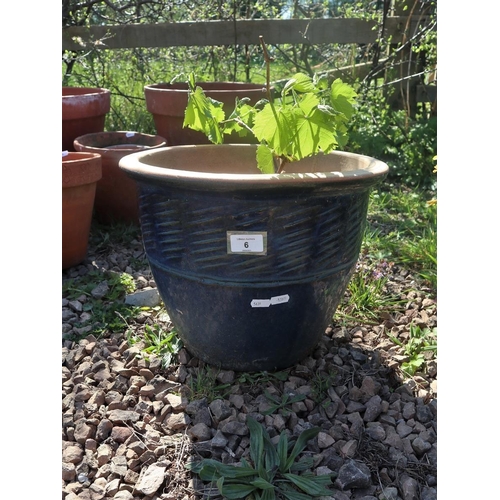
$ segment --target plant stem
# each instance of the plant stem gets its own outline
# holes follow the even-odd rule
[[[266,63],[266,89],[269,102],[271,102],[270,78],[270,63],[272,59],[269,55],[264,39],[262,35],[260,35],[259,38],[263,51],[265,63]]]
[[[252,134],[253,134],[253,130],[245,123],[238,118],[234,118],[230,119],[224,120],[219,123],[223,124],[228,123],[232,121],[236,122],[238,124],[242,127],[246,129]]]
[[[265,63],[266,63],[266,89],[268,100],[275,118],[277,124],[279,123],[277,114],[273,104],[270,85],[270,64],[273,59],[269,55],[264,39],[262,35],[260,35],[259,38],[263,51]],[[286,160],[280,157],[278,160],[278,167],[275,163],[275,169],[277,173],[282,173]]]

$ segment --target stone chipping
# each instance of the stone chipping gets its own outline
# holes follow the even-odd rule
[[[245,421],[249,415],[264,425],[274,441],[282,431],[295,438],[305,429],[315,426],[321,428],[318,436],[309,442],[304,453],[313,457],[315,474],[335,474],[330,495],[323,500],[436,500],[437,492],[437,358],[430,358],[423,369],[410,378],[402,376],[400,365],[406,358],[402,349],[389,339],[388,334],[404,339],[411,323],[431,328],[437,326],[437,306],[431,293],[407,270],[392,266],[389,286],[404,299],[401,311],[387,313],[377,324],[353,326],[334,320],[312,354],[295,366],[276,374],[262,372],[251,374],[215,369],[200,361],[183,348],[166,369],[159,356],[142,352],[143,344],[129,342],[131,332],[139,336],[147,325],[173,329],[168,316],[158,305],[156,289],[139,237],[126,243],[91,241],[87,259],[80,265],[63,272],[63,282],[71,279],[75,281],[91,272],[125,272],[133,276],[137,291],[149,291],[145,295],[155,302],[150,309],[141,311],[123,330],[98,335],[93,332],[93,313],[85,308],[86,296],[62,300],[62,497],[66,500],[196,500],[221,498],[216,489],[204,484],[186,469],[186,462],[202,458],[213,458],[226,463],[235,463],[249,454],[249,431]],[[269,394],[279,399],[285,394],[298,400],[274,409]],[[105,279],[91,294],[96,298],[106,297]]]

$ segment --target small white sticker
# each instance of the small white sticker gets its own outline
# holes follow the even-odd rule
[[[251,306],[252,308],[261,307],[269,307],[271,304],[271,300],[267,299],[253,299],[251,302]]]
[[[266,255],[267,251],[267,232],[249,232],[229,231],[227,234],[227,250],[228,254],[243,254]]]
[[[126,132],[126,137],[129,138],[134,136],[135,134],[135,132]]]
[[[268,307],[272,305],[276,305],[281,304],[288,302],[290,298],[288,294],[277,296],[270,298],[272,299],[253,299],[251,302],[251,306],[252,308],[259,307]]]
[[[271,305],[274,305],[288,302],[290,297],[289,296],[288,294],[284,295],[272,297],[270,300],[271,302]]]
[[[62,157],[64,157],[68,155],[70,153],[66,150],[64,151],[62,151]]]

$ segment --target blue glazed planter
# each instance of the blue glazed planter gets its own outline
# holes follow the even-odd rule
[[[383,162],[364,156],[338,152],[289,164],[286,174],[264,175],[257,170],[254,145],[199,145],[195,146],[175,146],[132,154],[120,160],[120,167],[138,182],[141,226],[146,253],[163,302],[187,349],[205,362],[225,368],[240,371],[279,370],[298,363],[313,350],[330,322],[346,288],[358,258],[366,217],[370,189],[387,176],[388,168]]]

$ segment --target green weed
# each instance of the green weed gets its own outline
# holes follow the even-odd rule
[[[363,252],[376,260],[386,259],[404,266],[418,275],[424,280],[435,290],[437,286],[437,206],[428,204],[430,194],[426,192],[416,191],[401,187],[387,186],[375,191],[371,194],[365,234],[363,245]]]
[[[273,444],[265,428],[251,417],[247,417],[247,422],[250,432],[250,462],[243,457],[239,465],[225,464],[212,459],[204,459],[198,462],[188,463],[187,468],[198,475],[204,481],[216,485],[223,498],[232,499],[252,498],[256,500],[272,500],[278,498],[285,498],[289,500],[300,500],[325,496],[330,496],[332,492],[326,488],[337,474],[315,475],[311,470],[313,463],[312,457],[303,457],[296,461],[311,439],[315,438],[320,431],[318,427],[304,430],[299,436],[295,442],[289,442],[285,430],[281,433],[277,445]]]
[[[146,324],[143,334],[133,334],[129,331],[127,339],[130,345],[143,341],[146,346],[141,350],[146,354],[154,354],[161,359],[161,365],[163,369],[167,368],[176,360],[176,356],[183,346],[182,342],[174,329],[170,331],[166,330],[156,323],[152,326]]]
[[[333,370],[327,373],[323,371],[315,373],[311,381],[312,390],[311,397],[314,402],[318,404],[322,403],[327,398],[328,394],[328,389],[334,385],[336,375]]]
[[[274,413],[279,411],[283,416],[287,416],[291,410],[287,407],[296,402],[303,401],[306,397],[304,394],[290,395],[286,393],[282,393],[281,398],[279,398],[271,394],[264,388],[264,393],[265,397],[269,400],[270,404],[270,408],[262,412],[263,415],[270,415]]]
[[[237,380],[239,384],[250,386],[251,388],[264,385],[270,382],[279,381],[283,382],[283,381],[287,380],[289,374],[289,370],[286,370],[278,372],[270,372],[264,371],[252,373],[246,372],[240,373]]]
[[[378,268],[371,267],[367,268],[363,267],[358,268],[353,275],[348,285],[346,293],[336,313],[337,318],[345,320],[361,322],[367,324],[378,324],[381,313],[394,310],[403,300],[390,295],[386,290],[386,284],[388,280],[388,276],[384,274],[383,264]]]
[[[129,245],[134,239],[140,241],[141,239],[141,235],[140,228],[133,224],[127,224],[119,222],[111,224],[102,224],[93,219],[91,229],[89,242],[96,251],[103,249],[108,249],[110,245]]]
[[[217,380],[218,370],[214,367],[203,364],[196,368],[195,372],[188,376],[187,384],[189,391],[190,400],[196,400],[206,398],[209,403],[216,399],[223,398],[228,394],[232,384],[219,384]]]
[[[82,277],[75,279],[71,279],[63,283],[63,295],[70,299],[77,299],[81,294],[91,299],[93,298],[91,293],[98,285],[105,281],[108,286],[108,290],[103,298],[91,300],[92,303],[96,300],[102,300],[115,301],[123,298],[128,293],[135,291],[135,282],[133,277],[127,273],[118,273],[110,271],[103,273],[100,271],[96,270],[88,273]]]
[[[93,270],[82,276],[64,281],[62,288],[63,296],[69,300],[75,300],[83,295],[87,298],[83,303],[83,311],[92,315],[90,321],[74,324],[78,328],[92,326],[86,334],[93,334],[99,337],[110,332],[118,332],[124,330],[127,326],[129,321],[136,317],[141,309],[124,304],[123,299],[127,293],[135,291],[135,283],[133,277],[127,273],[118,273],[110,271],[104,273],[98,270]],[[107,282],[107,291],[103,297],[95,298],[91,292],[102,282]]]
[[[391,335],[388,335],[391,340],[403,349],[403,353],[409,358],[401,364],[401,370],[405,375],[410,377],[423,368],[426,362],[426,358],[423,353],[430,350],[434,356],[437,354],[437,328],[430,329],[421,327],[411,323],[409,333],[409,338],[404,342]]]

